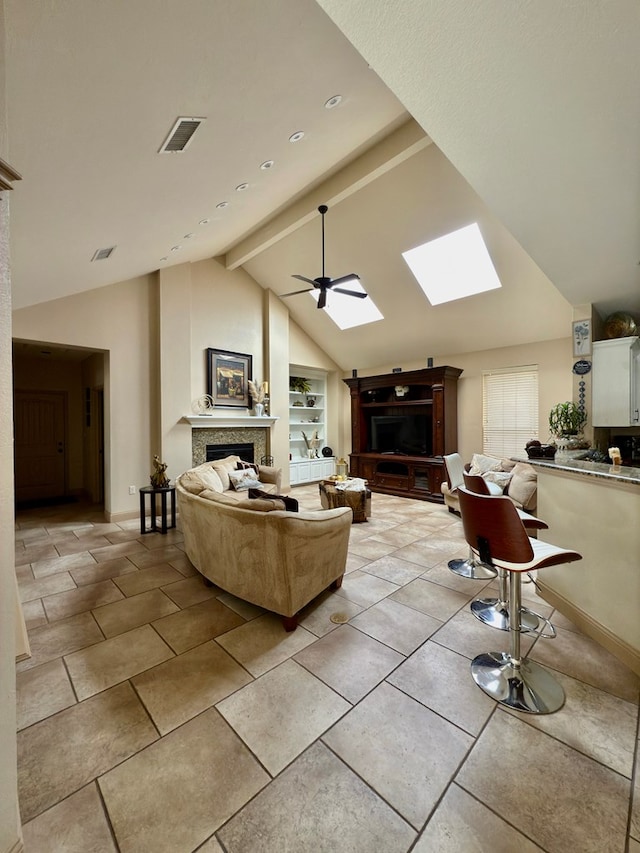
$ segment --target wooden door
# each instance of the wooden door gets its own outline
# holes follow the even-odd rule
[[[16,390],[14,398],[15,474],[16,502],[59,497],[65,495],[66,447],[65,415],[66,411],[66,395],[62,392],[37,392]]]

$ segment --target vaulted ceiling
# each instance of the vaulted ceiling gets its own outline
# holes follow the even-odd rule
[[[190,0],[158,6],[156,0],[51,3],[40,0],[5,0],[6,54],[9,149],[3,157],[25,176],[11,196],[13,301],[17,308],[131,278],[177,263],[216,257],[230,268],[243,267],[262,286],[280,294],[296,289],[295,272],[314,278],[321,273],[319,204],[327,202],[326,255],[329,276],[356,271],[386,319],[370,326],[340,332],[306,293],[285,300],[292,317],[344,368],[373,366],[568,335],[573,306],[593,302],[602,315],[621,308],[640,315],[640,100],[636,97],[639,75],[640,7],[630,0],[573,4],[457,0],[388,2],[381,0],[263,0],[243,3]],[[403,250],[477,220],[503,284],[502,290],[435,307],[425,301],[401,256]],[[157,153],[178,116],[206,118],[183,154]],[[116,246],[108,261],[91,261],[95,251]],[[324,103],[337,94],[343,101],[331,110]],[[297,130],[305,133],[299,142],[288,141]]]

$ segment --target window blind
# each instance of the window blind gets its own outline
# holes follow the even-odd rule
[[[513,456],[524,452],[526,441],[538,437],[538,369],[537,365],[483,372],[483,452],[488,455],[499,456]]]

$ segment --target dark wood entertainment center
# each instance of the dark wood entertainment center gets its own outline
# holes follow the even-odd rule
[[[352,451],[350,455],[350,474],[367,480],[372,491],[443,503],[440,485],[446,478],[442,456],[457,451],[457,381],[463,370],[448,366],[411,371],[345,379],[351,394]],[[394,428],[401,432],[405,420],[412,441],[419,430],[420,447],[416,449],[408,439],[403,447],[391,447],[382,451],[373,443],[375,434],[385,435],[385,441],[392,442]]]

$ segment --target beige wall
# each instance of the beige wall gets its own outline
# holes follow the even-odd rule
[[[155,274],[13,312],[13,334],[17,339],[104,350],[105,456],[105,508],[110,518],[138,514],[138,495],[129,495],[129,485],[146,485],[156,452],[167,464],[170,478],[191,466],[191,427],[181,419],[191,413],[191,402],[206,392],[206,349],[210,347],[252,354],[254,378],[270,378],[273,413],[281,417],[273,431],[271,452],[286,470],[288,457],[287,422],[289,346],[289,316],[281,301],[263,290],[244,270],[228,271],[214,260],[172,267]],[[298,356],[337,375],[337,368],[300,329],[295,336]],[[266,340],[275,344],[268,354]]]
[[[154,276],[148,276],[15,311],[13,315],[13,334],[17,339],[43,341],[59,344],[108,350],[105,366],[105,508],[108,513],[137,512],[137,497],[128,495],[128,484],[142,485],[148,481],[151,453],[150,440],[152,385],[154,377],[151,367],[154,354],[150,346],[153,313],[157,288]]]
[[[553,404],[573,399],[572,344],[570,337],[559,340],[486,350],[449,356],[445,359],[434,359],[434,366],[450,365],[464,370],[458,382],[458,450],[465,460],[470,459],[472,454],[482,449],[482,373],[487,370],[537,364],[539,373],[539,435],[541,442],[548,439],[548,414]],[[402,365],[382,365],[379,369],[359,372],[362,376],[390,373],[393,367],[400,366],[405,370],[425,368],[425,363],[410,362]]]
[[[11,344],[11,287],[9,245],[9,218],[10,192],[1,192],[0,197],[0,853],[19,849],[20,834],[17,795],[16,750],[15,658],[16,648],[16,587],[14,567],[13,456],[13,422]],[[4,0],[0,0],[0,157],[8,148],[5,91],[5,53]]]

